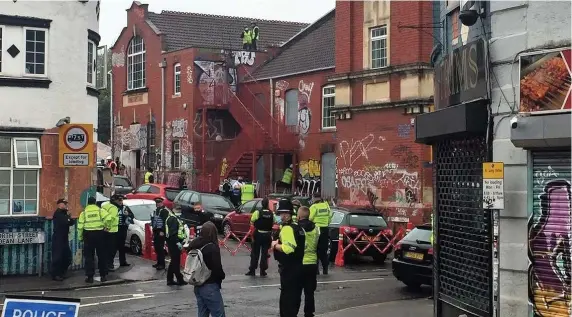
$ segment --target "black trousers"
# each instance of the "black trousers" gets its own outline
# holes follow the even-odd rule
[[[250,49],[254,51],[258,50],[257,49],[257,40],[254,40],[253,38]]]
[[[302,273],[303,275],[303,281],[304,305],[304,317],[314,317],[315,309],[315,302],[314,293],[317,287],[317,278],[318,268],[317,264],[312,264],[308,265],[303,265]]]
[[[119,226],[119,229],[116,238],[116,248],[119,254],[119,261],[120,265],[128,264],[127,263],[126,258],[126,254],[125,243],[127,235],[128,230],[128,226]],[[116,257],[114,253],[113,258]]]
[[[324,271],[328,271],[329,262],[329,258],[327,253],[329,242],[329,232],[328,227],[321,227],[320,229],[320,233],[318,241],[317,251],[317,255],[320,262]]]
[[[107,257],[109,253],[106,249],[106,233],[102,230],[98,230],[96,231],[84,231],[83,235],[84,245],[85,268],[86,276],[93,277],[95,273],[95,259],[94,257],[97,253],[98,263],[98,267],[100,276],[106,276],[108,273]]]
[[[161,267],[165,267],[165,254],[164,250],[165,242],[165,236],[160,236],[158,231],[156,231],[153,238],[154,248],[157,258],[157,265]]]
[[[63,277],[67,271],[72,262],[72,254],[70,249],[67,235],[58,235],[54,234],[52,238],[52,254],[51,273],[53,277],[60,276],[58,277]]]
[[[180,270],[181,262],[181,251],[178,247],[176,242],[168,241],[167,244],[170,257],[170,263],[168,267],[167,276],[167,282],[174,282],[174,278],[175,276],[178,282],[183,282],[183,277]]]
[[[110,269],[114,268],[114,259],[117,252],[117,238],[118,234],[116,233],[106,232],[106,247],[109,253],[108,252],[107,260],[107,264]]]
[[[260,268],[261,272],[265,272],[268,268],[268,251],[270,247],[272,239],[270,232],[262,233],[257,230],[254,233],[254,239],[252,243],[251,259],[250,264],[249,271],[254,271],[257,269],[259,260],[260,260]]]
[[[302,265],[291,267],[280,267],[280,297],[279,301],[280,317],[296,317],[298,313],[301,304],[302,284]]]

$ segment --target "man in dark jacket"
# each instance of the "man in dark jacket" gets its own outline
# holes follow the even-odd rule
[[[187,188],[187,183],[186,185],[187,179],[186,181],[187,176],[186,172],[182,171],[180,175],[178,181],[178,186],[180,190],[188,189]]]
[[[171,259],[167,273],[167,286],[177,285],[182,286],[187,284],[184,280],[180,271],[182,243],[186,237],[183,223],[171,210],[166,220],[166,242],[168,247],[168,251]],[[177,282],[173,281],[176,276]]]
[[[57,202],[57,208],[53,216],[52,259],[52,278],[57,281],[62,281],[65,274],[72,261],[72,255],[68,240],[69,232],[69,228],[75,224],[75,220],[71,218],[68,209],[68,201],[65,199],[59,199]]]
[[[128,207],[123,204],[123,200],[124,196],[120,194],[121,199],[117,201],[119,222],[118,229],[117,239],[116,244],[116,248],[119,254],[119,262],[121,267],[127,267],[131,265],[126,261],[125,243],[128,232],[129,225],[134,223],[134,215]],[[112,258],[112,259],[116,258],[114,253]]]
[[[157,208],[151,216],[151,225],[153,232],[153,244],[154,248],[157,258],[157,264],[152,266],[158,270],[165,270],[165,252],[164,250],[166,238],[165,237],[165,226],[167,218],[170,212],[164,205],[164,198],[158,197],[154,199]]]
[[[197,299],[197,304],[200,316],[208,316],[210,311],[211,316],[225,316],[223,299],[220,291],[222,282],[225,278],[225,273],[222,267],[221,257],[216,226],[211,221],[204,223],[198,237],[190,242],[189,249],[200,249],[203,256],[204,262],[208,269],[211,270],[211,275],[202,286],[196,286],[194,292]]]

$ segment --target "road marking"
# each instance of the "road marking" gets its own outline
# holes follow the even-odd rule
[[[329,281],[318,281],[317,284],[326,284],[345,283],[360,282],[373,281],[384,280],[384,278],[369,278],[365,279],[359,279],[349,280]],[[272,287],[276,287],[281,285],[279,284],[268,284],[264,285],[257,285],[239,287],[242,289],[255,288]]]
[[[177,291],[166,291],[162,292],[146,293],[126,294],[122,294],[104,295],[94,296],[80,297],[80,299],[92,299],[103,298],[124,297],[141,297],[153,295],[166,294],[174,293]]]
[[[128,283],[109,285],[104,285],[92,287],[88,287],[78,288],[74,289],[74,291],[87,290],[104,288],[115,287],[119,287],[127,285],[131,285],[146,284],[158,282],[164,282],[161,280],[147,280],[149,281],[132,282],[134,283],[126,282]]]
[[[134,296],[130,298],[121,299],[106,301],[94,303],[80,305],[80,307],[85,307],[101,305],[110,304],[115,303],[128,301],[133,300],[143,299],[154,298],[155,296],[156,295],[153,295],[149,296]]]

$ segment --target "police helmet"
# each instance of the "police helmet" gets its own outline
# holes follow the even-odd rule
[[[111,196],[110,200],[116,201],[119,200],[123,200],[125,197],[123,195],[119,194],[115,194]]]
[[[278,202],[277,206],[276,211],[277,214],[288,213],[292,215],[294,214],[294,209],[292,204],[289,200],[285,199],[280,199]]]
[[[161,203],[165,200],[161,197],[157,197],[153,199],[155,200],[154,201],[157,203]]]

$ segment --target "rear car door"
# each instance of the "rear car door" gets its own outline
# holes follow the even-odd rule
[[[151,185],[148,191],[147,198],[145,199],[154,199],[157,197],[161,196],[161,192],[159,187]]]
[[[191,196],[191,192],[183,191],[185,192],[181,192],[173,201],[174,205],[173,210],[176,214],[181,214],[182,212],[182,205],[188,203],[188,200],[189,202]]]
[[[257,200],[252,200],[243,204],[239,209],[239,213],[235,216],[234,230],[235,230],[242,234],[248,232],[250,225],[250,219],[253,211],[258,202]]]

